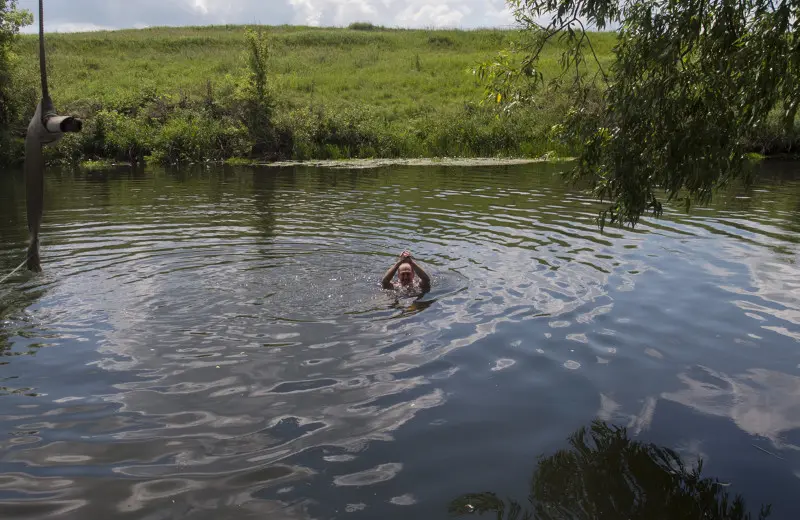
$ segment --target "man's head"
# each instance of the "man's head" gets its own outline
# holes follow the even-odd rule
[[[405,286],[409,285],[413,283],[414,273],[412,268],[409,263],[402,263],[398,269],[398,278],[401,285]]]

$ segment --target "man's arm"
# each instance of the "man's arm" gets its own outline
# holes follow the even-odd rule
[[[431,286],[430,282],[430,278],[424,270],[415,262],[413,258],[409,257],[408,261],[414,270],[416,274],[420,279],[420,287],[424,290],[429,290]]]
[[[396,262],[385,274],[382,280],[382,285],[384,289],[392,289],[392,280],[400,266],[406,259],[401,259]]]

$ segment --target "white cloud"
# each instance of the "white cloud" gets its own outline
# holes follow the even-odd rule
[[[381,25],[416,28],[435,27],[456,27],[469,28],[491,26],[506,26],[513,23],[513,17],[504,0],[412,0],[408,1],[386,0],[290,0],[290,4],[296,9],[293,23],[312,25],[332,25],[341,26],[358,21],[370,22]]]
[[[361,21],[393,27],[423,28],[432,27],[455,27],[466,28],[508,26],[515,23],[505,0],[222,0],[138,0],[134,2],[119,0],[45,0],[46,30],[59,32],[159,26],[262,23],[267,25],[296,24],[319,26],[345,26],[353,22]],[[20,0],[20,6],[36,13],[37,0]],[[36,26],[29,26],[24,32],[36,32]]]
[[[368,21],[377,22],[380,18],[379,12],[371,2],[362,0],[328,0],[324,1],[312,0],[289,0],[290,5],[294,8],[294,14],[291,23],[298,25],[320,26],[345,25],[355,21]]]
[[[207,1],[205,0],[195,0],[195,8],[199,11],[204,14],[208,14],[208,8],[206,5]]]
[[[468,6],[462,5],[451,5],[447,3],[432,4],[428,2],[416,2],[416,5],[411,4],[396,17],[396,20],[399,25],[417,27],[422,26],[445,27],[459,27],[466,16],[472,11]]]

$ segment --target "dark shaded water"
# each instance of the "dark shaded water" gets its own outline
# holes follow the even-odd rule
[[[704,459],[704,475],[716,477],[744,496],[751,510],[771,502],[774,518],[800,518],[800,252],[800,166],[771,164],[753,191],[734,188],[689,215],[673,211],[632,230],[599,232],[593,222],[598,204],[561,184],[552,165],[493,168],[395,168],[354,171],[289,169],[50,173],[47,180],[41,276],[20,273],[0,287],[0,516],[4,518],[192,518],[445,518],[450,501],[465,493],[491,491],[523,501],[538,457],[567,447],[567,436],[596,418],[628,428],[629,438],[675,449],[688,464]],[[21,173],[0,175],[0,277],[20,263],[27,238]],[[434,276],[434,290],[420,300],[398,299],[378,289],[379,277],[405,247],[411,249]]]

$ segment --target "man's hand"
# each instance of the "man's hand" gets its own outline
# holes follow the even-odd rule
[[[413,264],[413,260],[409,251],[403,251],[398,258],[396,262],[385,274],[382,280],[382,286],[386,289],[390,289],[393,287],[392,283],[392,279],[401,265],[406,262]]]

